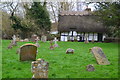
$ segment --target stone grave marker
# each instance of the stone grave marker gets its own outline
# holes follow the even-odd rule
[[[38,36],[36,39],[36,41],[35,45],[38,47],[40,47],[39,42],[38,44],[39,38]]]
[[[31,70],[33,74],[33,77],[31,78],[48,78],[48,71],[49,63],[45,61],[42,59],[37,59],[37,60],[32,62],[31,65]]]
[[[29,44],[25,44],[21,46],[19,51],[20,55],[20,61],[27,61],[36,60],[37,48],[38,47],[34,44],[28,43]]]
[[[85,34],[85,39],[84,43],[89,43],[88,38],[88,34]]]
[[[93,38],[91,42],[94,43],[95,41],[94,42]]]
[[[103,65],[109,65],[110,63],[106,57],[103,51],[100,47],[94,47],[90,49],[96,59],[98,64]]]
[[[57,43],[58,39],[55,37],[53,41],[55,42],[54,45],[54,47],[59,47]]]
[[[93,65],[90,64],[86,66],[86,70],[89,71],[95,71],[95,69]]]
[[[54,48],[53,41],[51,39],[50,44],[50,49],[53,50]]]
[[[31,36],[31,41],[33,42],[37,42],[35,41],[37,37],[37,36],[38,35],[34,34]]]
[[[30,39],[26,38],[22,41],[25,42],[29,42],[29,40]]]
[[[73,54],[74,53],[74,49],[69,48],[66,50],[66,54]]]
[[[47,36],[43,35],[42,34],[41,40],[42,42],[46,42],[47,40]]]
[[[13,35],[12,40],[13,38],[12,43],[12,45],[15,46],[17,46],[17,42],[16,39],[17,39],[15,35]]]

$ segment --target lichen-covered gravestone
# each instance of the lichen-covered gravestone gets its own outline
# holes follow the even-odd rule
[[[92,54],[93,53],[95,58],[96,58],[98,64],[103,65],[109,65],[110,63],[106,57],[103,51],[100,47],[94,47],[92,48],[91,49]]]
[[[31,64],[31,70],[33,74],[33,77],[31,78],[48,78],[48,69],[49,63],[44,61],[43,59],[37,59],[37,61],[33,61]]]
[[[27,61],[36,60],[37,48],[38,47],[34,44],[32,44],[28,43],[30,44],[25,44],[21,46],[19,51],[20,55],[20,61]]]

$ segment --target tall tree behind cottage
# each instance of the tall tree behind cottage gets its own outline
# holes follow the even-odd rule
[[[99,17],[99,18],[104,24],[108,30],[108,33],[107,33],[109,37],[120,37],[120,1],[116,1],[118,2],[102,2],[96,3],[95,7],[96,7],[97,10],[96,13]]]

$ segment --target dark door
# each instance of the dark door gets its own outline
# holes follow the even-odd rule
[[[102,33],[98,33],[98,42],[102,42],[103,36],[103,34]]]

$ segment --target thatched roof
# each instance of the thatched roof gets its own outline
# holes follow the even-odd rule
[[[101,22],[96,19],[99,18],[91,13],[93,12],[89,11],[75,12],[71,12],[67,11],[69,12],[61,12],[59,15],[58,27],[58,31],[63,32],[68,32],[72,30],[79,32],[93,32],[102,33],[106,31],[105,27],[103,26]]]

